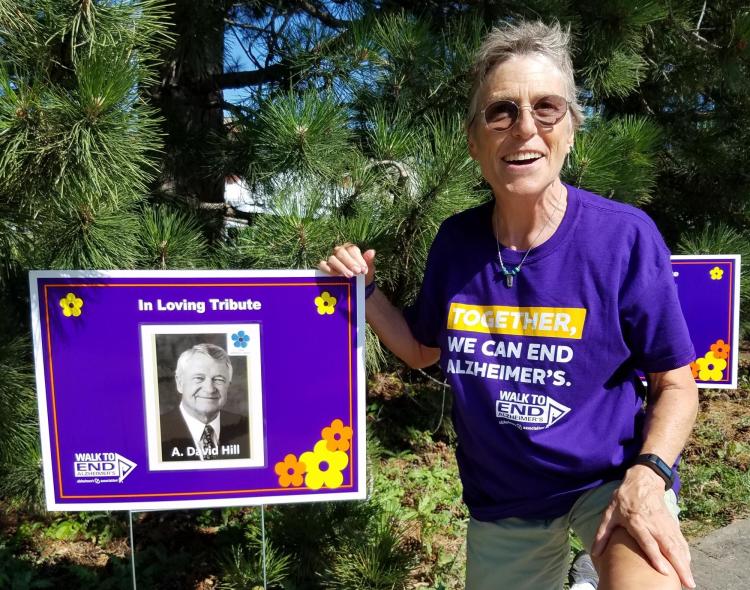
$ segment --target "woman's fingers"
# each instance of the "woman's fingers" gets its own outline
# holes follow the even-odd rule
[[[365,273],[367,272],[367,265],[360,250],[356,245],[350,244],[345,244],[334,248],[334,256],[347,266],[354,274]]]
[[[327,259],[320,262],[318,266],[322,270],[331,274],[340,275],[350,278],[356,275],[361,274],[371,275],[375,268],[370,266],[375,254],[374,250],[368,250],[365,256],[357,246],[349,243],[335,247],[331,256]]]
[[[339,258],[332,255],[326,260],[327,264],[330,269],[331,274],[337,275],[341,275],[349,278],[353,277],[355,273],[348,265]]]

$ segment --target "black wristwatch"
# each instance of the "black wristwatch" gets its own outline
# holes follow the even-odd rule
[[[673,487],[675,479],[675,474],[673,469],[657,455],[653,454],[641,454],[635,460],[634,464],[644,465],[650,468],[662,478],[665,482],[665,490],[669,490]]]

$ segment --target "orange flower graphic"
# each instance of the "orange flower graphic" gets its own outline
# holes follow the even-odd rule
[[[287,454],[283,461],[276,463],[275,468],[275,472],[279,477],[279,482],[281,486],[286,487],[292,486],[297,487],[301,486],[303,482],[303,475],[306,471],[306,466],[304,462],[299,461],[294,454]]]
[[[711,345],[710,349],[713,353],[715,358],[727,359],[729,355],[730,350],[730,346],[721,339],[718,339],[715,343]]]
[[[690,363],[690,368],[694,379],[698,379],[700,367],[696,361]]]
[[[322,437],[326,442],[326,446],[329,451],[347,451],[350,447],[350,443],[353,433],[352,428],[344,425],[341,419],[334,419],[330,426],[322,430]]]

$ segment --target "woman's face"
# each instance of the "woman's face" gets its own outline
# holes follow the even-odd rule
[[[490,70],[479,92],[478,111],[469,131],[468,141],[471,157],[479,163],[483,175],[497,195],[537,196],[558,178],[566,155],[573,143],[574,132],[572,119],[569,111],[555,126],[543,126],[535,121],[529,108],[521,108],[516,122],[510,129],[500,132],[487,129],[481,110],[494,101],[502,99],[511,100],[521,107],[528,107],[541,98],[551,95],[567,96],[565,83],[561,73],[551,60],[540,54],[514,57]]]

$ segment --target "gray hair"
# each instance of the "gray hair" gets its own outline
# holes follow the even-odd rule
[[[488,73],[495,67],[516,56],[527,55],[541,55],[551,60],[562,74],[566,87],[566,98],[570,104],[569,108],[574,128],[577,129],[582,125],[584,118],[581,107],[578,103],[572,61],[570,53],[570,26],[563,29],[558,22],[548,25],[540,21],[515,24],[506,23],[501,27],[494,27],[486,37],[476,54],[472,70],[472,83],[469,106],[465,121],[465,127],[468,132],[478,110],[479,91]]]
[[[184,372],[186,364],[190,361],[195,354],[204,354],[218,361],[222,362],[228,367],[229,373],[229,382],[232,378],[233,370],[230,358],[226,351],[222,348],[216,345],[208,343],[200,343],[184,351],[178,358],[175,374],[180,375]]]

